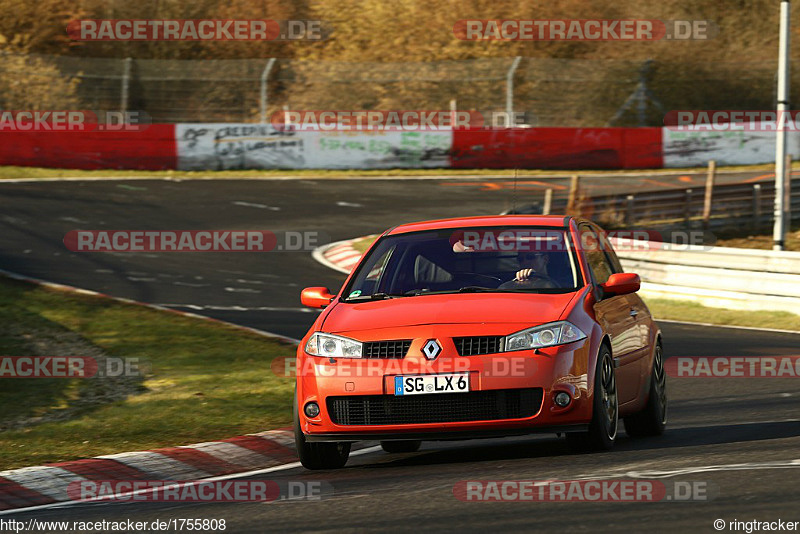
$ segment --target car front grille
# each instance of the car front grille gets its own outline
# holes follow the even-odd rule
[[[390,340],[386,341],[363,342],[363,358],[368,359],[401,359],[405,357],[411,346],[411,340]]]
[[[477,337],[458,337],[452,338],[459,356],[472,356],[497,353],[502,351],[503,336],[481,336]]]
[[[381,425],[439,423],[473,421],[513,419],[531,417],[538,413],[542,404],[543,392],[542,388],[491,390],[463,393],[402,396],[386,395],[348,396],[327,397],[327,408],[333,423],[340,425]]]

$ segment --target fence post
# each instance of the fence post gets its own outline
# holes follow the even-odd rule
[[[693,193],[693,190],[690,188],[685,190],[684,215],[684,223],[685,227],[689,228],[691,223],[691,205]]]
[[[570,188],[568,197],[567,208],[567,213],[574,216],[577,206],[577,201],[579,185],[580,180],[579,175],[572,175],[570,183]]]
[[[703,226],[704,230],[708,230],[710,225],[710,218],[714,183],[715,177],[716,164],[715,160],[710,160],[708,165],[707,180],[706,178],[703,217]]]
[[[634,195],[627,195],[626,200],[625,222],[626,226],[632,226],[634,219],[634,209],[635,199]]]
[[[276,60],[275,58],[270,58],[261,74],[260,85],[260,122],[263,124],[267,122],[267,115],[268,95],[267,84],[269,75]]]
[[[128,57],[123,60],[123,71],[121,87],[121,95],[120,110],[123,114],[128,111],[129,99],[129,90],[132,65],[132,58]]]
[[[752,221],[753,231],[756,232],[760,226],[761,214],[761,184],[753,184],[753,217]]]
[[[544,197],[544,201],[543,206],[542,215],[550,215],[552,207],[553,188],[549,188],[545,190]]]
[[[515,126],[515,119],[512,114],[513,114],[513,78],[515,71],[516,71],[521,60],[521,56],[516,56],[513,62],[507,73],[506,80],[506,112],[507,124],[511,127]]]

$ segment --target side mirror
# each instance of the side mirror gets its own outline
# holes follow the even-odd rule
[[[301,295],[301,301],[303,305],[313,308],[326,308],[336,296],[329,292],[328,288],[324,287],[309,287],[302,290]]]
[[[615,273],[617,274],[612,274],[606,282],[599,285],[603,290],[604,295],[608,296],[623,295],[633,293],[639,290],[641,281],[639,275],[634,273]]]

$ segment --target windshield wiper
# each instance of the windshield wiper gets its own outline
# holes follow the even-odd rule
[[[480,286],[464,286],[457,291],[461,293],[476,292],[492,292],[499,290],[496,288],[492,288]]]
[[[453,294],[458,293],[496,292],[503,292],[505,291],[494,288],[479,286],[465,286],[459,289],[431,291],[425,289],[421,290],[412,290],[405,293],[404,296],[431,295]]]
[[[351,297],[346,299],[347,301],[368,300],[380,300],[398,298],[413,295],[407,294],[393,294],[382,292],[378,292],[368,295],[362,295],[355,297]]]

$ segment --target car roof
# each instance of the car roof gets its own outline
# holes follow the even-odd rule
[[[388,231],[387,235],[391,235],[428,230],[473,227],[508,226],[536,226],[560,228],[567,227],[571,217],[563,215],[497,215],[493,216],[484,216],[453,218],[409,223],[397,226]]]

